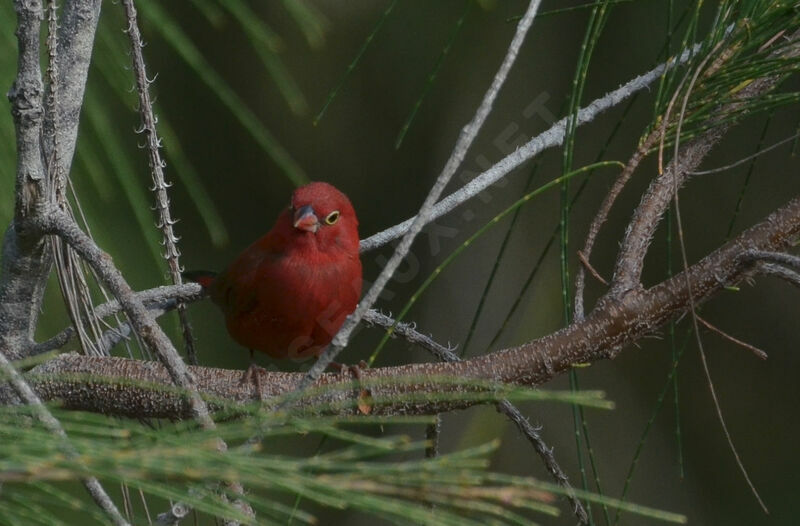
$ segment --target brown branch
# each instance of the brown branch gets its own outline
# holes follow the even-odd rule
[[[683,272],[649,289],[635,289],[616,295],[610,292],[600,299],[595,309],[582,321],[535,341],[462,362],[417,364],[364,370],[361,381],[369,387],[375,401],[373,414],[430,414],[470,406],[475,402],[441,402],[435,395],[441,392],[441,385],[424,379],[434,376],[539,385],[568,370],[575,364],[614,358],[622,348],[688,311],[688,277],[697,302],[706,300],[726,286],[736,283],[758,270],[758,265],[742,255],[751,250],[782,251],[800,234],[800,201],[798,197]],[[172,382],[161,364],[122,359],[64,355],[39,366],[29,373],[32,385],[43,400],[62,400],[66,407],[132,417],[185,418],[190,414],[179,395],[165,390]],[[240,403],[259,400],[258,395],[251,385],[240,385],[241,371],[195,367],[191,369],[199,390],[203,395]],[[315,396],[314,403],[346,407],[339,412],[357,414],[358,393],[347,388],[348,378],[328,373],[322,376],[317,385],[335,387]],[[267,372],[261,379],[267,396],[280,396],[292,392],[304,374],[298,373]],[[409,394],[430,395],[430,400],[404,401],[402,397]],[[0,401],[8,403],[17,399],[6,389],[0,389]],[[414,378],[414,382],[372,383],[379,380]],[[105,379],[89,381],[84,377],[66,376],[75,373]]]
[[[733,124],[734,119],[728,118],[737,113],[748,101],[763,95],[774,88],[781,77],[777,75],[756,78],[737,93],[734,100],[718,109],[709,123],[710,128],[678,151],[663,173],[653,180],[642,198],[626,231],[617,260],[612,281],[612,292],[617,293],[640,287],[640,279],[646,254],[656,229],[667,208],[680,188],[691,176],[705,158]],[[796,57],[800,52],[800,29],[788,38],[789,44],[775,53],[786,59]]]
[[[757,357],[765,361],[768,357],[766,352],[748,343],[738,339],[718,328],[697,314],[695,313],[696,320],[710,330],[723,338],[752,352]]]
[[[590,262],[591,255],[595,241],[612,208],[615,201],[647,153],[654,145],[658,138],[658,132],[652,131],[636,151],[617,178],[601,204],[600,208],[594,217],[589,227],[583,247],[578,253],[578,257],[586,268],[591,272],[594,277],[607,286],[608,284],[594,269]],[[585,272],[584,268],[578,268],[575,283],[574,312],[575,318],[579,320],[584,317],[585,310],[584,306]]]

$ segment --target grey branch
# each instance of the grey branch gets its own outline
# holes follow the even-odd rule
[[[753,250],[745,252],[744,257],[759,263],[759,273],[780,278],[800,288],[800,257],[789,253],[760,251]]]
[[[800,288],[800,273],[787,269],[779,265],[768,263],[763,263],[758,267],[761,274],[777,277],[786,281],[799,288]]]
[[[118,270],[113,264],[110,256],[101,250],[77,225],[72,218],[60,211],[52,211],[42,222],[43,231],[60,237],[74,249],[94,271],[100,280],[117,298],[131,321],[135,329],[149,348],[166,366],[174,383],[185,391],[193,417],[205,428],[214,428],[207,406],[194,387],[193,378],[169,339],[151,316]]]
[[[305,389],[315,381],[348,343],[350,335],[360,322],[366,312],[374,305],[385,286],[407,254],[415,238],[425,225],[433,220],[432,213],[435,204],[447,184],[460,166],[474,140],[492,109],[495,100],[504,83],[538,11],[540,0],[531,0],[525,14],[519,22],[514,36],[502,63],[473,118],[462,130],[452,153],[428,194],[418,213],[372,286],[362,299],[355,311],[349,316],[333,338],[331,343],[314,364],[298,387],[298,391]]]
[[[139,107],[142,123],[142,128],[147,137],[147,146],[154,193],[156,201],[156,209],[159,215],[159,226],[163,234],[164,256],[168,263],[171,279],[174,284],[180,285],[182,281],[179,259],[180,253],[177,246],[178,238],[172,226],[176,223],[172,216],[167,188],[170,186],[166,181],[164,174],[165,163],[160,153],[161,141],[157,133],[156,124],[157,120],[154,113],[149,91],[150,82],[147,77],[142,49],[143,45],[138,25],[137,14],[133,0],[123,0],[128,23],[127,32],[130,38],[134,72],[139,100]],[[188,360],[192,365],[197,365],[197,358],[191,329],[185,307],[180,303],[177,308]]]
[[[527,143],[502,159],[455,192],[445,197],[433,207],[430,219],[432,221],[448,213],[468,200],[477,195],[527,161],[532,159],[546,149],[561,145],[565,136],[568,119],[564,118],[554,124],[551,128],[535,137]],[[603,112],[618,105],[636,93],[649,87],[666,71],[686,62],[701,49],[701,44],[697,44],[690,49],[685,51],[676,59],[672,59],[637,77],[586,106],[578,111],[577,122],[578,126],[591,122]],[[366,252],[380,247],[403,235],[410,227],[417,215],[407,220],[375,234],[361,241],[361,251]]]
[[[14,218],[4,235],[2,247],[0,278],[0,345],[10,360],[23,357],[32,344],[46,281],[52,262],[48,246],[42,237],[28,231],[26,221],[43,206],[47,190],[40,138],[43,116],[42,94],[43,89],[39,58],[39,37],[43,13],[41,2],[25,2],[20,0],[15,3],[18,21],[18,74],[8,94],[16,131],[17,164],[15,190],[16,197]]]

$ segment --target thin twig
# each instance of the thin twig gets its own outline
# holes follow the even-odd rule
[[[152,310],[157,309],[169,310],[175,306],[175,301],[191,302],[204,297],[205,293],[197,283],[187,283],[182,285],[163,286],[134,293],[136,298],[143,303],[152,314]],[[31,355],[36,355],[64,347],[75,335],[75,328],[67,327],[56,335],[43,342],[35,345]],[[115,315],[123,310],[118,300],[113,300],[95,307],[95,313],[98,318],[104,318]],[[116,328],[122,330],[122,324]]]
[[[177,221],[172,218],[167,190],[170,185],[166,182],[163,170],[166,164],[160,153],[161,141],[157,133],[155,117],[148,87],[152,82],[147,77],[142,50],[143,45],[138,25],[137,13],[133,0],[122,0],[128,23],[127,32],[130,38],[134,73],[139,99],[139,108],[142,124],[142,131],[146,133],[150,170],[154,185],[152,189],[155,195],[157,211],[159,215],[158,227],[162,230],[165,252],[164,256],[168,263],[170,274],[173,284],[182,285],[181,268],[179,261],[180,252],[177,246],[178,238],[172,227]],[[185,306],[181,303],[177,308],[188,360],[193,366],[198,364],[194,341]]]
[[[522,146],[496,163],[490,168],[477,176],[458,190],[439,201],[431,210],[430,220],[432,221],[448,213],[471,198],[477,195],[525,162],[531,159],[546,149],[562,144],[566,133],[568,118],[564,117],[546,131],[538,135]],[[701,49],[701,44],[696,44],[691,49],[639,76],[591,103],[577,112],[576,126],[580,126],[592,121],[603,112],[618,105],[635,94],[649,87],[653,82],[657,81],[664,72],[686,62]],[[360,248],[362,252],[374,250],[404,235],[418,216],[415,216],[400,223],[375,234],[361,241]]]
[[[748,343],[738,339],[718,328],[700,316],[695,314],[700,323],[710,330],[716,333],[725,339],[734,343],[752,352],[757,357],[765,361],[768,357],[766,352]]]
[[[691,176],[714,174],[729,170],[741,165],[766,153],[800,137],[800,132],[784,139],[773,144],[766,148],[761,149],[755,153],[741,159],[735,162],[714,169],[695,171],[691,172]]]
[[[72,247],[95,272],[102,282],[118,299],[134,328],[151,351],[157,355],[168,371],[173,382],[183,390],[183,395],[188,403],[192,416],[203,429],[211,430],[215,428],[208,406],[199,393],[194,378],[167,336],[147,311],[142,302],[137,299],[133,291],[120,272],[113,264],[110,257],[99,248],[77,225],[71,217],[59,211],[51,213],[45,220],[43,226],[47,232],[59,236]],[[238,482],[226,481],[226,486],[236,494],[243,494],[243,489]],[[249,505],[239,500],[236,504],[242,512],[249,516],[254,515]],[[221,439],[217,439],[217,448],[221,453],[228,450],[227,444]]]
[[[462,129],[455,147],[442,172],[438,177],[414,220],[370,289],[364,296],[356,309],[347,319],[334,337],[330,345],[319,357],[297,389],[298,393],[314,383],[346,345],[352,332],[366,313],[373,305],[395,271],[408,252],[416,236],[426,224],[432,220],[432,209],[445,187],[461,164],[474,139],[491,111],[495,100],[515,60],[538,10],[540,0],[531,0],[527,10],[520,22],[504,59],[472,120]]]
[[[583,251],[578,251],[577,255],[579,260],[583,266],[587,269],[594,278],[605,286],[609,285],[608,281],[601,276],[597,270],[593,267],[584,254]]]
[[[800,273],[795,272],[778,265],[767,263],[763,263],[759,265],[758,269],[761,274],[768,275],[780,278],[800,288]]]

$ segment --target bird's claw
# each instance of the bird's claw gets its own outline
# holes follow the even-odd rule
[[[252,381],[256,389],[259,400],[263,401],[265,398],[261,384],[261,375],[266,374],[267,370],[253,362],[252,361],[248,368],[242,375],[239,384],[241,386]]]
[[[356,383],[360,384],[363,370],[368,368],[368,364],[362,359],[357,365],[347,365],[336,362],[332,362],[329,366],[337,370],[340,374],[344,375],[348,373],[351,374]],[[370,414],[372,410],[373,402],[370,390],[362,387],[358,391],[357,407],[360,413],[365,415]]]
[[[362,371],[369,368],[368,364],[364,360],[360,360],[357,365],[348,365],[337,362],[331,362],[329,365],[330,368],[334,369],[341,374],[350,373],[355,380],[361,380],[362,375]]]

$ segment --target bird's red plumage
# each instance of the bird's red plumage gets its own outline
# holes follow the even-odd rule
[[[275,358],[304,358],[319,354],[331,340],[348,315],[355,309],[361,294],[362,270],[359,254],[358,221],[349,199],[331,184],[315,182],[294,190],[290,207],[281,213],[272,229],[246,249],[207,286],[213,301],[224,311],[228,332],[237,342],[249,349],[264,352]],[[318,226],[311,225],[311,211],[318,220]],[[329,225],[333,218],[336,211],[339,216]]]

